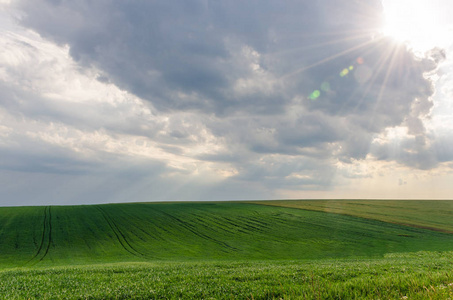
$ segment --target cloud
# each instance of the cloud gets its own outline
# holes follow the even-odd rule
[[[335,50],[342,49],[349,44],[340,40],[350,32],[366,27],[361,33],[353,37],[354,42],[366,40],[367,29],[377,22],[371,6],[345,1],[340,5],[325,0],[315,3],[305,4],[295,1],[286,2],[283,6],[280,1],[253,1],[246,4],[236,1],[221,2],[197,1],[170,3],[105,1],[94,3],[87,1],[72,3],[64,1],[40,1],[39,6],[29,1],[18,1],[17,7],[26,13],[21,22],[60,44],[69,45],[71,56],[79,63],[94,66],[105,72],[104,76],[119,86],[151,102],[160,110],[187,109],[199,109],[222,114],[225,110],[242,111],[248,108],[267,111],[277,109],[288,101],[281,91],[271,92],[268,88],[262,91],[255,85],[252,96],[246,97],[237,89],[239,96],[232,87],[251,82],[259,75],[263,79],[291,72],[295,65],[306,65],[329,56],[331,47],[319,46],[340,38]],[[308,47],[317,50],[306,53],[303,48]],[[291,54],[277,55],[289,49]],[[301,47],[302,51],[291,51]]]
[[[186,199],[264,198],[268,195],[278,196],[279,190],[330,190],[338,173],[338,166],[370,160],[391,161],[421,169],[434,168],[440,162],[449,160],[438,144],[426,123],[433,109],[434,84],[425,74],[436,72],[446,54],[438,48],[423,58],[417,57],[404,46],[378,34],[382,13],[380,1],[323,0],[312,2],[266,0],[262,1],[206,1],[202,0],[167,2],[119,1],[37,1],[17,0],[7,4],[9,14],[4,20],[16,19],[17,25],[10,21],[0,38],[0,113],[3,119],[0,128],[0,151],[4,158],[0,167],[7,172],[39,173],[43,174],[43,184],[49,187],[53,174],[67,174],[67,198],[76,187],[71,181],[83,183],[86,189],[78,194],[94,202],[96,197],[88,195],[99,187],[113,186],[110,191],[100,192],[103,198],[123,202],[126,196],[141,199]],[[348,178],[371,176],[360,168],[340,175]],[[388,135],[390,129],[403,127],[407,130],[394,139]],[[397,152],[393,151],[394,143],[402,143]],[[98,181],[96,188],[89,184]]]

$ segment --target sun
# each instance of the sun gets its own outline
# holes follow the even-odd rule
[[[442,47],[442,45],[450,34],[448,34],[447,17],[444,12],[447,7],[450,11],[453,3],[442,0],[382,0],[384,11],[384,15],[385,19],[382,31],[384,35],[389,36],[402,43],[406,43],[416,52],[425,52],[437,46]]]

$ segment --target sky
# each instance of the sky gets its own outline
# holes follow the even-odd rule
[[[173,1],[107,0],[0,0],[0,206],[80,204],[180,200],[325,199],[453,199],[453,52],[452,27],[453,3],[449,0],[296,0],[177,0]]]

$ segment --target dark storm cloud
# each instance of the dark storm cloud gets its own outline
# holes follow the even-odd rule
[[[284,151],[293,146],[303,148],[335,142],[343,144],[343,156],[361,159],[366,156],[372,135],[380,132],[387,127],[401,125],[405,120],[408,127],[414,127],[422,115],[410,112],[416,98],[426,106],[430,106],[431,84],[422,74],[435,67],[417,58],[403,46],[377,36],[376,30],[381,22],[381,10],[379,1],[327,1],[270,1],[183,1],[179,2],[101,1],[94,3],[86,1],[44,1],[36,2],[20,1],[18,5],[26,14],[22,22],[55,41],[69,45],[71,55],[82,64],[93,65],[105,72],[105,78],[151,102],[159,109],[171,111],[193,109],[207,113],[213,112],[222,117],[223,126],[229,122],[226,116],[240,112],[252,115],[278,115],[271,118],[259,117],[262,126],[249,125],[245,132],[249,134],[250,148],[259,153]],[[304,98],[326,82],[330,85],[316,101],[302,101],[301,105],[308,109],[292,125],[285,121],[285,109],[296,96]],[[256,79],[256,72],[249,65],[254,64],[261,74],[269,75],[263,85],[278,82],[269,90],[257,88],[251,93],[241,94],[234,89],[239,79]],[[258,142],[260,128],[273,128],[272,143]],[[231,128],[234,142],[245,142],[240,133],[234,137],[237,128]],[[351,66],[355,67],[347,76],[339,77],[340,71]],[[169,134],[175,138],[182,137],[183,131],[175,129]],[[356,63],[359,57],[364,61],[360,64]]]
[[[95,65],[105,72],[105,77],[120,86],[150,101],[160,109],[197,109],[222,113],[225,109],[259,111],[276,110],[289,100],[280,90],[275,93],[256,93],[252,96],[239,98],[232,91],[231,87],[238,78],[251,76],[246,62],[238,59],[244,46],[249,46],[263,55],[258,62],[264,71],[280,76],[293,71],[295,66],[304,66],[342,51],[351,45],[351,41],[339,41],[332,48],[327,43],[353,35],[352,43],[364,42],[370,37],[368,27],[377,26],[376,7],[356,1],[321,1],[314,2],[287,1],[268,1],[179,1],[175,2],[111,1],[90,2],[86,1],[41,1],[37,2],[19,1],[18,5],[26,14],[21,22],[61,44],[69,44],[72,57],[82,63]],[[181,99],[174,91],[195,95],[194,99]],[[277,54],[289,50],[293,53]],[[272,61],[276,52],[277,61]]]

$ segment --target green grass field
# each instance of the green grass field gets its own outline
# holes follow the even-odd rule
[[[393,200],[309,200],[281,200],[279,201],[256,201],[251,203],[284,207],[289,207],[315,211],[320,211],[355,216],[370,219],[428,229],[453,233],[453,201],[433,200],[401,200],[397,201]]]
[[[453,212],[451,202],[405,201],[274,201],[259,203],[232,202],[180,203],[146,203],[76,206],[10,207],[0,208],[0,298],[10,299],[47,298],[73,299],[226,298],[252,299],[293,298],[324,299],[369,298],[434,297],[441,299],[453,291],[453,274],[451,270],[453,243],[453,222],[447,216]]]
[[[214,262],[210,261],[198,262],[124,263],[81,266],[51,267],[0,271],[0,294],[3,299],[447,299],[453,296],[453,275],[451,269],[453,261],[453,253],[420,252],[411,254],[391,255],[378,259],[343,260],[279,261],[272,260],[247,262]]]

